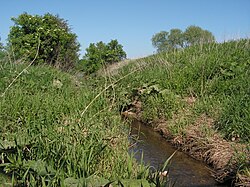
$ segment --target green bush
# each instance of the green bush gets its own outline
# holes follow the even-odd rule
[[[25,13],[15,18],[11,18],[15,25],[11,28],[8,39],[8,47],[12,50],[15,55],[15,59],[25,58],[25,60],[32,61],[35,57],[39,45],[39,54],[34,64],[43,63],[62,68],[63,69],[67,69],[75,65],[78,60],[79,44],[76,39],[77,37],[71,30],[68,25],[67,21],[48,13],[43,16],[35,15],[35,16]]]
[[[101,41],[95,44],[93,43],[92,42],[86,50],[87,52],[84,57],[80,62],[82,64],[84,71],[85,71],[90,74],[95,72],[99,69],[104,65],[110,64],[121,61],[122,60],[126,58],[126,54],[121,44],[119,44],[117,40],[112,40],[107,44],[106,44]]]

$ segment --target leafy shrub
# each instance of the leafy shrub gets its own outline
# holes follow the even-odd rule
[[[25,13],[15,18],[11,18],[15,25],[11,28],[8,39],[9,43],[9,48],[12,49],[15,55],[15,59],[26,58],[29,62],[33,60],[36,54],[38,47],[40,41],[39,54],[34,64],[44,63],[65,69],[72,67],[78,60],[79,45],[76,39],[78,37],[70,31],[67,21],[48,13],[43,16],[36,15],[34,16]]]
[[[124,50],[123,51],[123,46],[120,44],[119,44],[117,40],[112,40],[107,44],[105,44],[105,43],[101,41],[95,44],[93,43],[92,42],[86,50],[87,52],[84,57],[80,62],[82,64],[83,68],[88,74],[96,72],[99,69],[104,65],[110,64],[113,63],[118,62],[126,58],[126,54]]]

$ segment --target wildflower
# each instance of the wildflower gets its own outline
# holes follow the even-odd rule
[[[168,171],[162,171],[164,172],[159,172],[159,176],[166,177],[168,175]]]

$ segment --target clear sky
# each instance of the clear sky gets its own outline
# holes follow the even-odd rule
[[[0,34],[1,40],[4,44],[9,32],[9,29],[13,24],[10,17],[16,17],[24,12],[31,14],[35,14],[42,15],[48,12],[53,14],[57,14],[69,22],[73,32],[77,34],[81,47],[81,54],[84,54],[86,49],[90,43],[95,43],[99,41],[109,42],[112,39],[117,39],[123,46],[129,58],[133,58],[145,56],[151,54],[155,51],[151,44],[152,35],[163,30],[168,31],[173,28],[178,28],[184,30],[187,26],[192,25],[199,26],[212,32],[215,36],[217,41],[221,41],[233,38],[250,37],[250,0],[158,0],[2,0],[1,4],[0,19]]]

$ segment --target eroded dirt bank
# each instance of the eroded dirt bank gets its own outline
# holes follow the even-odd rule
[[[151,128],[135,120],[131,124],[131,129],[130,133],[131,141],[132,145],[130,150],[139,163],[143,159],[144,163],[149,165],[153,173],[156,169],[161,170],[167,158],[169,158],[174,152],[174,155],[170,163],[164,171],[167,171],[167,177],[170,184],[176,183],[174,186],[183,187],[189,186],[190,187],[204,186],[223,187],[229,187],[231,184],[220,184],[216,182],[210,173],[211,169],[205,164],[192,158],[183,152],[176,150],[176,148],[157,132],[152,130]]]
[[[229,141],[225,140],[216,130],[214,126],[214,120],[205,114],[203,114],[195,118],[193,123],[186,126],[181,131],[177,133],[173,132],[173,126],[177,126],[182,119],[191,115],[192,115],[189,110],[183,109],[179,111],[170,119],[161,119],[150,121],[146,120],[142,118],[142,104],[139,100],[135,100],[128,110],[121,112],[124,117],[135,119],[149,126],[154,130],[158,132],[176,147],[181,150],[185,152],[192,157],[196,159],[204,162],[213,168],[215,170],[211,173],[217,182],[223,183],[230,182],[234,186],[250,186],[250,178],[244,175],[237,173],[237,170],[239,166],[239,159],[236,155],[244,152],[250,157],[250,153],[247,149],[246,145],[240,144],[237,140]],[[195,98],[184,98],[191,106],[195,102]],[[246,158],[249,160],[250,158]]]

